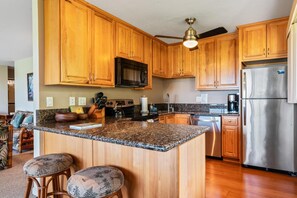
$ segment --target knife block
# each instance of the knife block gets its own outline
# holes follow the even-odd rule
[[[90,118],[97,119],[106,117],[105,116],[105,107],[101,109],[95,109],[95,110],[90,116]]]

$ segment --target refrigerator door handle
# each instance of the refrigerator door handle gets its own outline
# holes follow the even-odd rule
[[[246,79],[246,73],[247,72],[243,71],[243,79],[242,86],[243,84],[242,89],[242,94],[243,98],[247,98],[247,86],[246,82],[247,84]]]
[[[243,108],[243,125],[246,126],[246,115],[247,117],[246,112],[246,104],[247,100],[245,99],[242,104]]]

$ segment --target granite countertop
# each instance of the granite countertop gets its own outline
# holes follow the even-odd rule
[[[108,117],[104,119],[72,122],[62,123],[41,123],[34,125],[28,125],[23,127],[44,131],[72,136],[89,139],[135,147],[152,150],[165,152],[194,138],[204,133],[209,128],[202,126],[182,125],[174,124],[169,124],[151,123],[143,121],[132,121],[128,118],[118,119]],[[84,123],[86,122],[91,122],[102,123],[103,127],[83,130],[74,130],[69,128],[69,125]]]

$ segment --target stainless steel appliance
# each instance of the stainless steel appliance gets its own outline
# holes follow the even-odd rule
[[[238,113],[239,111],[239,94],[228,94],[228,104],[227,102],[228,113]]]
[[[146,64],[127,59],[118,57],[116,58],[115,59],[115,86],[118,87],[143,87],[148,85],[148,65]]]
[[[221,117],[219,116],[204,116],[192,114],[190,118],[191,124],[194,125],[203,126],[207,126],[211,128],[209,130],[205,132],[206,144],[206,155],[209,156],[222,158],[222,149],[221,130]]]
[[[292,172],[296,172],[297,168],[297,132],[294,123],[297,117],[297,114],[295,106],[287,103],[287,68],[285,64],[277,64],[273,65],[267,65],[260,67],[255,67],[243,69],[241,73],[242,105],[242,118],[243,140],[243,164],[253,166]]]

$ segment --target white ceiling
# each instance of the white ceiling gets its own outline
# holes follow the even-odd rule
[[[224,26],[229,32],[235,31],[237,25],[244,24],[281,17],[289,15],[293,0],[111,0],[85,0],[90,3],[97,6],[139,28],[153,35],[159,34],[177,36],[183,36],[184,32],[189,26],[183,20],[188,17],[195,17],[197,20],[193,27],[200,33],[207,31],[220,26]],[[32,0],[0,0],[0,65],[13,65],[13,61],[25,58],[32,56]],[[178,41],[177,40],[163,40],[169,43]]]
[[[237,25],[245,24],[255,22],[286,16],[289,16],[293,0],[111,0],[85,0],[88,2],[114,15],[152,35],[167,35],[184,37],[183,36],[188,26],[183,19],[190,17],[195,17],[197,20],[193,27],[200,33],[222,26],[226,28],[230,32],[234,32]],[[179,41],[179,40],[166,39],[165,42],[169,43]]]

